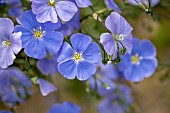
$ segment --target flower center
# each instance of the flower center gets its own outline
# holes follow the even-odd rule
[[[124,40],[124,36],[125,35],[122,34],[114,36],[116,41],[119,41],[117,40],[122,41]]]
[[[48,0],[48,5],[54,7],[56,5],[56,1],[54,0]]]
[[[144,59],[140,56],[138,55],[140,54],[135,54],[135,55],[131,57],[132,64],[136,64],[139,65],[140,64],[140,60]]]
[[[4,46],[6,46],[10,47],[12,43],[11,42],[10,40],[6,41],[2,41],[2,43],[0,43]]]
[[[40,30],[35,30],[34,32],[34,36],[37,38],[41,38],[43,34],[44,33]]]
[[[78,61],[82,59],[81,57],[81,54],[80,54],[76,52],[75,53],[73,59],[76,59],[74,60]]]

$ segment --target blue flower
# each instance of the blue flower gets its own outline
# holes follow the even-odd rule
[[[0,111],[0,113],[13,113],[10,111],[2,110],[4,111]]]
[[[51,55],[57,53],[59,50],[63,42],[63,37],[62,33],[54,31],[61,26],[60,22],[59,22],[55,24],[50,22],[42,23],[42,24],[37,21],[35,16],[32,12],[31,10],[30,10],[25,12],[20,16],[19,20],[21,25],[17,25],[15,28],[16,33],[17,32],[20,31],[22,32],[22,37],[21,35],[22,41],[22,45],[27,56],[32,57],[38,59],[42,59],[46,57],[47,52],[51,54]]]
[[[119,69],[124,72],[124,75],[126,79],[131,81],[133,82],[137,82],[141,81],[146,77],[150,77],[154,72],[155,71],[158,64],[156,57],[156,49],[152,43],[148,40],[145,40],[145,39],[140,42],[139,39],[135,38],[133,42],[134,46],[133,45],[132,53],[130,54],[128,54],[122,57],[122,63],[119,63]]]
[[[132,32],[133,28],[130,25],[122,16],[115,12],[112,12],[111,15],[108,16],[105,22],[106,27],[113,33],[105,33],[101,34],[100,39],[100,41],[104,47],[105,50],[107,54],[111,55],[115,55],[112,57],[116,57],[117,52],[121,50],[121,48],[125,47],[127,51],[127,53],[130,53],[132,48],[132,39],[133,41]],[[119,45],[119,50],[118,48]]]
[[[39,78],[37,81],[37,82],[39,85],[41,93],[43,96],[46,96],[50,93],[58,89],[53,85],[47,81],[43,79]]]
[[[98,106],[98,109],[99,113],[126,113],[124,112],[129,110],[128,107],[130,107],[133,101],[132,97],[131,96],[131,89],[127,86],[123,85],[119,85],[112,94],[106,97],[105,98]]]
[[[10,65],[12,65],[15,58],[16,58],[15,54],[18,54],[21,49],[22,49],[21,36],[21,32],[16,33],[12,33],[14,29],[14,26],[11,20],[7,18],[0,18],[0,54],[1,52],[0,57],[0,67],[5,68],[6,68]]]
[[[6,0],[0,0],[1,5],[2,4],[6,3]]]
[[[68,1],[52,0],[31,0],[32,2],[32,10],[35,15],[36,13],[36,18],[38,22],[43,23],[47,22],[48,21],[52,21],[50,22],[57,23],[59,21],[59,17],[62,21],[69,21],[74,15],[78,10],[77,5],[76,7],[75,3]]]
[[[32,94],[31,90],[30,89],[32,85],[31,82],[28,77],[17,68],[15,67],[11,67],[5,70],[1,70],[0,73],[0,94],[2,101],[3,101],[10,107],[14,107],[12,106],[18,102],[21,103],[27,98],[27,96]]]
[[[8,11],[9,16],[13,17],[17,17],[21,15],[22,14],[24,9],[23,10],[22,4],[20,0],[8,0],[7,3],[8,6],[10,6],[10,9]]]
[[[81,108],[78,106],[72,103],[68,102],[63,102],[63,104],[54,104],[50,109],[48,112],[49,113],[81,113]]]
[[[47,75],[52,75],[52,76],[56,74],[58,71],[57,67],[58,65],[57,58],[58,54],[55,54],[51,56],[50,55],[48,59],[46,56],[46,58],[38,60],[37,62],[37,66],[39,70],[40,70],[42,74]]]
[[[76,3],[78,7],[84,8],[87,7],[91,6],[92,4],[90,0],[75,0]]]
[[[104,0],[106,5],[109,10],[113,10],[118,13],[122,13],[122,12],[118,6],[114,1],[115,0]]]
[[[119,75],[120,74],[118,70],[113,64],[109,63],[106,65],[100,64],[97,71],[95,75],[95,77],[91,77],[89,81],[90,85],[90,88],[93,90],[98,89],[98,93],[101,95],[107,95],[112,92],[115,88],[116,84],[115,85],[114,80],[118,79]],[[96,85],[97,83],[97,87]]]
[[[138,3],[143,3],[144,5],[149,5],[149,3],[148,0],[137,0],[135,1],[135,0],[127,0],[130,4],[135,5],[137,6],[138,5]],[[160,0],[153,0],[151,1],[152,3],[151,4],[152,4],[152,6],[156,6],[160,2]],[[138,1],[136,2],[136,1]],[[137,2],[139,2],[137,3]]]
[[[57,61],[59,62],[58,67],[59,72],[66,78],[70,79],[74,79],[77,75],[78,80],[86,80],[92,76],[96,71],[96,65],[100,63],[102,59],[100,49],[98,45],[92,41],[91,37],[88,36],[83,34],[77,33],[73,35],[72,35],[70,39],[71,41],[72,47],[66,42],[63,45],[59,54]],[[71,48],[73,47],[73,49]]]
[[[80,28],[80,11],[78,11],[71,20],[61,25],[61,26],[58,31],[61,31],[59,32],[63,33],[64,36],[68,36],[72,34],[75,30],[79,30]]]

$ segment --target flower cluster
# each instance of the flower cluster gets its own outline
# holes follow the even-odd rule
[[[53,77],[59,72],[63,77],[71,80],[76,78],[81,81],[87,80],[88,88],[90,89],[99,95],[104,97],[104,99],[98,106],[99,113],[123,113],[128,110],[132,106],[133,100],[131,96],[131,90],[129,86],[123,82],[127,80],[131,82],[139,82],[146,78],[151,76],[155,71],[158,65],[158,62],[156,58],[156,49],[152,43],[147,39],[139,40],[138,38],[134,38],[132,33],[133,29],[129,22],[121,15],[122,12],[118,5],[112,0],[103,0],[110,13],[105,18],[100,16],[99,12],[96,11],[91,1],[89,0],[30,0],[31,2],[30,9],[23,12],[22,4],[20,0],[8,0],[10,1],[0,0],[0,4],[4,4],[11,7],[8,11],[9,15],[19,24],[14,24],[10,18],[0,18],[0,97],[5,104],[11,108],[17,104],[25,101],[32,93],[30,89],[32,84],[38,84],[42,95],[46,96],[50,93],[57,90],[57,87],[51,83],[50,79],[46,77]],[[81,8],[88,8],[89,6],[93,13],[92,15],[95,21],[101,22],[105,31],[102,31],[98,37],[90,36],[82,27],[81,23],[84,19],[88,19],[88,17],[81,18],[82,14]],[[56,104],[52,106],[48,113],[81,113],[81,108],[73,103],[67,102],[63,102],[63,104]],[[145,5],[150,8],[144,11],[153,14],[151,7],[158,4],[159,0],[153,0],[152,5],[147,0],[126,0],[133,5],[140,5],[140,7]],[[0,113],[12,113],[9,111],[0,111]]]

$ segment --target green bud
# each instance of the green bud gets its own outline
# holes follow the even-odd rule
[[[38,84],[37,79],[38,81],[38,77],[36,76],[34,77],[32,77],[31,80],[34,84]]]
[[[123,56],[126,52],[126,48],[124,46],[121,50],[121,54],[122,52]]]

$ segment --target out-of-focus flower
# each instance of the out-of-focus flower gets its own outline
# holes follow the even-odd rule
[[[61,26],[58,31],[61,31],[59,32],[63,33],[64,36],[68,36],[72,34],[74,31],[75,30],[79,30],[80,28],[80,11],[78,11],[71,20],[61,25]]]
[[[114,80],[116,80],[119,76],[119,72],[118,70],[113,64],[109,63],[106,65],[100,64],[97,71],[95,75],[95,77],[90,78],[89,82],[90,84],[90,88],[93,90],[97,89],[99,94],[102,95],[106,95],[110,93],[115,89],[116,85],[114,82]]]
[[[141,81],[146,77],[150,77],[155,71],[158,64],[156,57],[156,49],[152,43],[148,40],[145,40],[139,41],[139,39],[135,38],[133,41],[134,46],[133,47],[131,54],[128,54],[122,57],[122,63],[119,63],[119,69],[124,72],[124,75],[126,79],[131,81],[133,82],[137,82]]]
[[[58,89],[53,85],[47,81],[43,79],[39,78],[37,81],[37,82],[39,85],[41,93],[43,96],[46,96],[50,93]]]
[[[17,18],[16,17],[20,16],[23,12],[24,8],[23,10],[22,4],[20,0],[8,0],[7,3],[8,6],[9,4],[10,8],[8,11],[9,16],[13,17]]]
[[[78,106],[72,103],[68,102],[63,102],[63,104],[54,104],[50,109],[48,112],[49,113],[81,113],[81,108]]]
[[[59,50],[63,42],[63,38],[64,38],[62,33],[54,31],[60,27],[61,23],[59,22],[54,24],[54,23],[49,22],[43,23],[39,23],[36,19],[35,15],[33,14],[31,10],[28,10],[21,15],[19,19],[19,23],[22,25],[17,25],[15,28],[15,30],[16,32],[21,31],[22,33],[21,40],[22,38],[22,45],[24,49],[24,52],[30,57],[32,57],[38,59],[42,59],[46,57],[46,53],[49,52],[51,55],[57,53]]]
[[[67,21],[71,20],[71,19],[78,10],[77,6],[73,2],[69,1],[51,0],[31,0],[32,2],[32,10],[35,15],[36,13],[36,18],[38,22],[43,23],[47,22],[48,21],[52,21],[50,22],[57,23],[59,21],[59,17],[62,21]]]
[[[13,113],[10,111],[3,110],[1,111],[0,112],[1,113]]]
[[[128,106],[129,108],[132,104],[133,100],[131,96],[131,89],[127,86],[123,85],[119,85],[119,87],[118,85],[116,89],[115,87],[115,91],[110,95],[106,97],[105,98],[98,106],[98,109],[99,113],[125,113],[125,111],[128,111]]]
[[[1,80],[0,87],[0,95],[2,99],[9,107],[13,107],[13,105],[19,102],[20,103],[21,103],[26,99],[28,95],[32,95],[30,94],[32,93],[30,89],[32,85],[31,82],[28,77],[17,68],[15,67],[10,67],[10,68],[0,71],[0,82]]]
[[[105,3],[107,7],[109,10],[113,10],[118,13],[122,13],[122,12],[118,6],[114,1],[115,0],[105,0]]]
[[[58,65],[57,58],[58,54],[57,53],[51,56],[49,56],[43,59],[38,60],[37,62],[37,66],[39,70],[40,70],[42,74],[47,75],[52,75],[52,76],[56,74],[58,71],[57,67]]]
[[[12,33],[14,29],[14,26],[11,20],[7,18],[0,18],[0,54],[1,52],[0,57],[0,67],[5,68],[6,68],[10,65],[12,65],[15,58],[17,57],[14,55],[20,53],[18,52],[22,49],[21,38],[21,34],[22,36],[21,32],[13,33]]]
[[[107,54],[111,55],[116,55],[118,51],[120,51],[123,47],[123,45],[126,49],[128,54],[129,52],[130,54],[132,47],[132,40],[133,42],[132,32],[133,28],[130,25],[122,16],[115,12],[112,12],[114,13],[110,13],[112,14],[108,16],[105,22],[106,27],[113,33],[105,33],[101,34],[100,39],[100,41],[104,47],[105,50]],[[113,56],[115,57],[117,56]]]
[[[80,33],[77,33],[73,35],[70,37],[72,47],[66,42],[63,45],[59,54],[57,61],[59,62],[58,67],[59,72],[66,78],[70,79],[74,79],[77,75],[78,80],[86,80],[96,73],[97,64],[101,63],[102,58],[100,50],[100,48],[94,41],[93,43],[91,37]],[[73,49],[71,48],[73,47]]]
[[[143,3],[145,5],[149,5],[149,4],[148,0],[127,0],[130,4],[135,5],[136,5],[137,7],[138,3]],[[152,6],[156,6],[160,1],[161,0],[151,0],[151,4]]]

